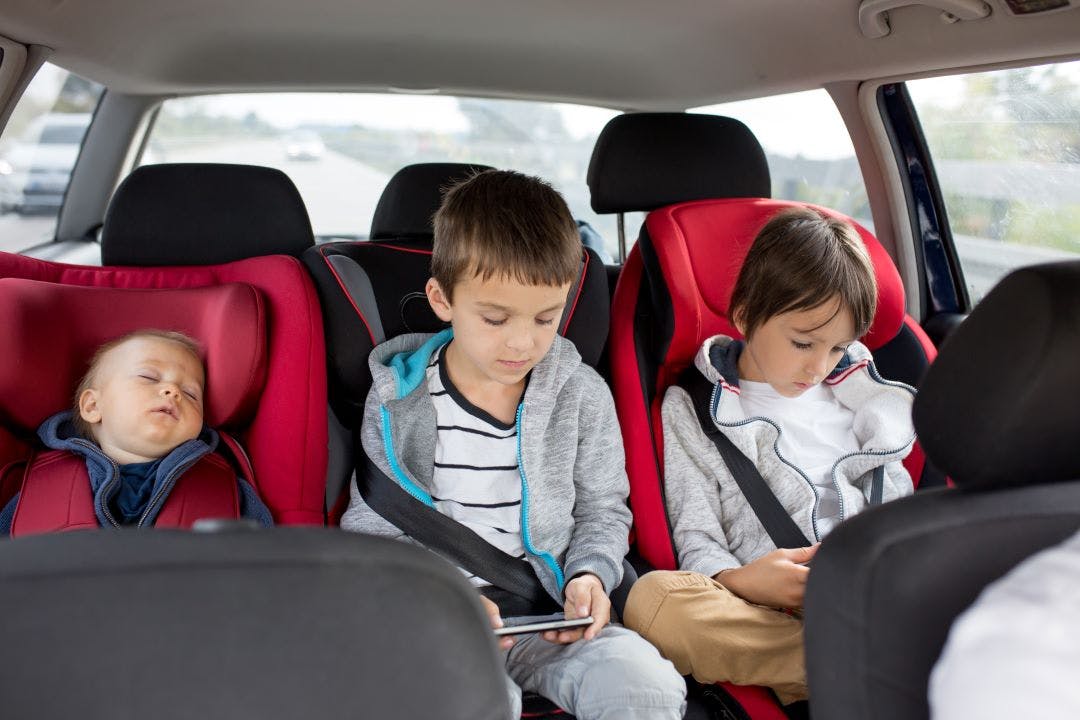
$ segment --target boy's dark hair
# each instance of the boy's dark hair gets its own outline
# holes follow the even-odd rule
[[[198,341],[181,332],[152,329],[140,329],[108,341],[98,347],[89,362],[87,371],[80,381],[76,389],[73,402],[73,423],[77,432],[85,439],[94,440],[91,425],[81,418],[80,399],[84,391],[93,387],[100,366],[104,358],[110,351],[131,340],[139,338],[153,338],[175,343],[187,351],[199,361],[201,366],[203,362],[201,346]]]
[[[739,321],[747,338],[769,319],[779,314],[816,308],[835,297],[852,313],[856,338],[864,335],[871,326],[877,307],[877,283],[870,257],[854,227],[849,223],[810,208],[800,207],[782,211],[772,218],[758,233],[744,261],[729,303],[728,318]]]
[[[455,284],[475,274],[486,280],[494,276],[513,278],[527,285],[562,285],[570,282],[577,276],[582,255],[582,246],[576,225],[562,196],[543,180],[512,171],[488,170],[473,175],[448,189],[434,218],[434,250],[431,263],[432,275],[450,302]]]

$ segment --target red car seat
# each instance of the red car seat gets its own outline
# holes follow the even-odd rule
[[[45,404],[20,405],[19,413],[6,407],[0,420],[0,467],[26,456],[32,440],[27,436],[46,415],[67,407],[89,346],[142,325],[174,327],[191,332],[208,346],[208,421],[236,434],[249,455],[257,490],[279,524],[323,524],[327,448],[325,357],[322,325],[315,288],[296,256],[314,243],[305,208],[294,186],[284,173],[266,168],[219,165],[163,165],[138,168],[119,187],[107,213],[102,239],[104,267],[67,265],[0,253],[0,278],[23,278],[57,286],[37,291],[51,302],[57,317],[44,321],[42,339],[49,350],[34,358],[43,381],[64,387]],[[262,322],[239,319],[237,306],[225,299],[235,286],[258,301]],[[82,297],[108,298],[109,311],[83,314]],[[239,363],[240,357],[263,346],[259,363]],[[81,295],[95,288],[110,295]],[[60,336],[68,336],[69,345],[60,345]],[[69,325],[73,317],[86,325]],[[3,307],[5,319],[12,309]]]
[[[266,305],[260,292],[248,284],[234,283],[198,288],[141,290],[67,285],[20,278],[0,277],[0,299],[9,344],[0,362],[0,412],[7,430],[29,439],[46,418],[72,405],[73,393],[97,348],[106,341],[143,328],[173,328],[199,340],[205,352],[207,379],[204,406],[206,424],[224,432],[237,432],[250,422],[267,379]],[[80,511],[77,501],[72,508],[73,490],[59,479],[41,488],[47,500],[28,521],[32,533],[72,526],[71,513]],[[219,496],[211,486],[207,494],[190,493],[179,525],[187,526],[203,512],[220,512],[223,506],[211,500]],[[5,499],[22,489],[26,499],[21,462],[12,462],[0,474]],[[257,479],[239,456],[234,472],[257,484]],[[219,453],[230,456],[229,448],[219,448]],[[47,467],[35,460],[34,467]],[[82,490],[89,492],[84,478]]]
[[[644,113],[619,116],[610,121],[597,140],[588,175],[592,207],[597,213],[649,212],[621,273],[614,293],[610,348],[613,388],[626,450],[637,551],[653,568],[674,569],[677,563],[663,496],[663,443],[660,408],[666,389],[690,363],[704,339],[718,333],[739,337],[727,316],[727,304],[745,254],[760,227],[777,211],[799,203],[766,199],[770,193],[769,169],[761,145],[744,124],[729,118],[678,113]],[[871,234],[855,222],[874,264],[879,286],[879,307],[872,328],[862,340],[872,349],[884,376],[914,383],[934,355],[934,348],[917,323],[905,314],[903,286],[890,257]],[[731,689],[754,718],[782,717],[770,697],[756,689]],[[915,451],[906,464],[917,483],[924,467],[921,451]]]

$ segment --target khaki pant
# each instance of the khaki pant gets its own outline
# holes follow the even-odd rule
[[[738,685],[762,685],[773,689],[783,705],[808,698],[801,621],[780,611],[746,602],[712,579],[697,573],[678,571],[653,571],[642,576],[631,589],[624,612],[624,625],[636,631],[656,646],[675,666],[678,671],[703,683],[728,682]]]

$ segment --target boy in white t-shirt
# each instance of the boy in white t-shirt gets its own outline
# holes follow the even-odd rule
[[[707,683],[722,681],[771,687],[784,704],[807,698],[800,612],[811,559],[821,538],[838,523],[878,500],[886,501],[912,493],[912,483],[901,463],[915,441],[910,412],[915,390],[905,384],[882,380],[866,347],[856,340],[868,331],[876,312],[877,288],[871,260],[852,225],[806,207],[780,212],[759,232],[744,262],[728,307],[731,320],[746,341],[716,335],[703,343],[694,364],[709,383],[711,421],[753,465],[812,546],[778,549],[744,496],[714,442],[704,433],[688,391],[676,385],[667,390],[663,404],[665,496],[681,571],[648,573],[633,587],[626,606],[624,622],[654,643],[679,671]]]

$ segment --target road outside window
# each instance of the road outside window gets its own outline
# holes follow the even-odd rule
[[[598,231],[600,248],[613,256],[618,241],[614,216],[597,216],[591,211],[585,177],[595,139],[615,110],[563,104],[437,96],[384,95],[351,93],[226,94],[164,101],[141,162],[232,162],[277,167],[291,177],[306,204],[316,234],[322,240],[367,236],[377,200],[392,174],[407,164],[426,162],[472,162],[537,175],[551,182],[564,196],[574,216],[589,223]]]
[[[911,81],[907,85],[923,129],[943,195],[951,231],[972,302],[976,303],[1000,278],[1016,267],[1050,261],[1080,258],[1080,61],[973,74]]]
[[[0,250],[17,252],[51,240],[54,235],[57,217],[85,133],[102,91],[101,86],[46,63],[38,72],[18,103],[0,137]]]

